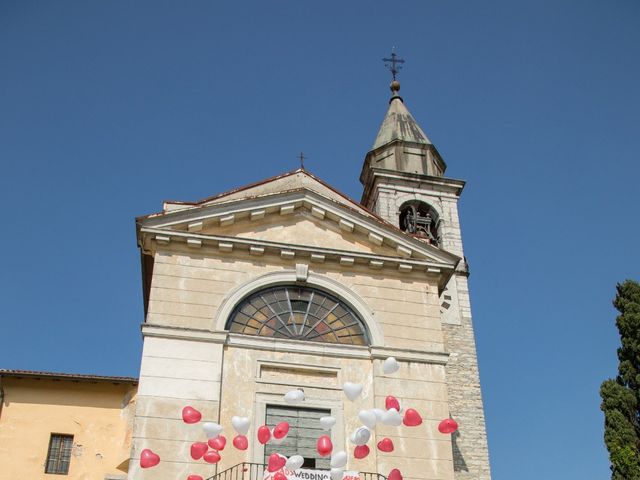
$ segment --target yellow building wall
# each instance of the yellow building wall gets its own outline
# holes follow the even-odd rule
[[[62,477],[77,480],[93,480],[109,478],[126,478],[130,448],[133,415],[136,387],[130,384],[94,383],[63,380],[3,377],[1,381],[3,396],[0,414],[0,479],[34,479],[61,478],[56,474],[45,474],[45,466],[51,433],[74,435],[73,446],[68,475]]]

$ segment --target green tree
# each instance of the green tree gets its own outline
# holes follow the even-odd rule
[[[621,339],[621,347],[617,350],[619,362],[618,374],[615,380],[610,379],[603,382],[600,389],[600,395],[602,399],[601,408],[605,417],[604,441],[609,453],[613,480],[640,480],[640,314],[640,283],[628,280],[617,285],[617,294],[613,304],[620,313],[615,320]]]

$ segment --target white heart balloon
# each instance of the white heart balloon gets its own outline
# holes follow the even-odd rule
[[[216,423],[212,422],[206,422],[202,424],[202,428],[207,438],[213,438],[217,436],[222,432],[223,428],[222,426]]]
[[[303,391],[299,389],[295,389],[290,391],[285,394],[284,399],[286,403],[291,404],[295,404],[304,401],[305,397]]]
[[[371,410],[361,410],[358,414],[359,418],[364,425],[370,429],[374,429],[377,422],[377,418],[375,413]]]
[[[363,385],[349,382],[345,382],[343,385],[343,391],[347,397],[350,401],[354,401],[361,393],[363,389]]]
[[[231,421],[233,427],[239,435],[246,435],[249,429],[250,423],[249,419],[247,417],[233,416]]]
[[[392,374],[398,371],[400,367],[395,357],[388,357],[383,363],[383,372],[386,374]]]
[[[385,414],[382,420],[383,424],[391,426],[400,426],[402,423],[402,417],[398,411],[394,407],[385,412]]]
[[[352,434],[350,439],[353,444],[358,445],[365,445],[369,440],[371,436],[371,432],[368,428],[364,427],[360,427]]]
[[[336,421],[335,417],[330,416],[320,417],[320,423],[323,430],[329,430],[335,425]]]
[[[342,468],[331,468],[330,475],[331,480],[342,480],[343,476],[344,476],[344,472]]]
[[[377,408],[375,408],[371,410],[375,414],[377,422],[382,422],[383,418],[384,418],[385,412],[384,410]]]
[[[339,451],[331,456],[330,465],[333,468],[342,468],[346,465],[347,461],[347,453],[344,451]]]
[[[299,469],[303,465],[304,461],[304,458],[300,455],[294,455],[288,458],[285,466],[287,470],[292,471]]]

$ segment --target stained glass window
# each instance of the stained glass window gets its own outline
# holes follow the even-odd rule
[[[331,295],[317,289],[295,286],[278,286],[256,292],[243,300],[232,313],[227,327],[231,333],[236,333],[275,338],[281,338],[320,342],[360,345],[368,345],[368,339],[363,322],[357,316],[345,303]]]

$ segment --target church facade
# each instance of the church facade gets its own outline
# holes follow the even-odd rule
[[[346,470],[385,475],[397,467],[405,479],[489,480],[490,470],[465,264],[457,206],[465,182],[444,177],[446,163],[406,108],[394,80],[389,107],[372,149],[365,158],[361,176],[363,195],[360,203],[348,198],[303,168],[196,202],[166,202],[161,212],[137,218],[137,237],[142,260],[145,321],[141,328],[144,340],[132,442],[129,479],[176,479],[194,475],[226,479],[224,472],[238,471],[249,480],[250,464],[264,464],[269,454],[303,455],[306,468],[327,469],[330,461],[316,452],[320,416],[333,416],[337,421],[330,433],[335,451],[345,450],[349,456]],[[233,435],[232,416],[249,417],[248,448],[242,451],[227,445],[215,466],[190,458],[191,444],[207,440],[200,426],[184,424],[180,413],[186,404],[198,409],[206,420],[221,424],[229,441]],[[384,408],[386,396],[394,395],[403,407],[418,410],[424,422],[418,427],[376,425],[368,444],[372,452],[363,459],[354,459],[350,436],[361,424],[357,414],[363,409]],[[292,426],[288,437],[281,445],[261,444],[256,437],[257,427],[286,420]],[[162,458],[158,466],[142,470],[139,460],[142,449],[151,449]],[[346,381],[363,385],[362,395],[350,402],[341,389]],[[439,421],[451,417],[459,423],[458,431],[447,435],[438,432]],[[304,391],[304,401],[292,407],[283,396],[295,387]],[[388,357],[396,357],[400,368],[396,374],[385,374],[381,366]],[[392,453],[377,450],[376,443],[387,436],[396,445]]]

